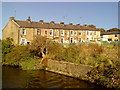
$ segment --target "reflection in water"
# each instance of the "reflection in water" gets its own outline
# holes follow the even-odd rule
[[[2,81],[3,88],[99,88],[99,86],[95,86],[94,84],[91,84],[87,82],[80,80],[75,79],[70,77],[67,77],[63,75],[61,75],[54,73],[42,70],[38,71],[39,70],[33,71],[28,71],[20,70],[19,68],[7,67],[3,66],[2,69],[2,75],[3,83]]]

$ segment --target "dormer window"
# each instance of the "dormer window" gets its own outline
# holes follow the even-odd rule
[[[25,35],[26,35],[26,30],[24,29],[22,29],[22,34]]]

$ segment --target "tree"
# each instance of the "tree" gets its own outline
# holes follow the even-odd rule
[[[8,54],[10,51],[11,53],[11,49],[14,47],[12,43],[13,43],[13,39],[11,38],[6,38],[6,40],[2,40],[2,59],[4,62],[4,59],[7,53]]]
[[[96,26],[94,25],[87,25],[87,26],[92,28],[96,28]]]
[[[47,38],[39,35],[35,37],[31,44],[29,48],[31,51],[32,52],[33,52],[38,56],[42,58],[45,56],[45,50],[47,42]]]
[[[96,30],[100,30],[102,32],[106,32],[105,29],[101,28],[96,28]]]
[[[107,30],[107,32],[119,31],[120,31],[120,29],[116,28],[112,28],[112,29]]]

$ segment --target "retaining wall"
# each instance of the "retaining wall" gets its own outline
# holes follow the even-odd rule
[[[47,66],[46,70],[58,73],[70,76],[85,80],[85,77],[87,73],[88,72],[94,67],[86,65],[78,64],[76,64],[67,62],[52,60],[46,60],[45,63],[46,67]]]

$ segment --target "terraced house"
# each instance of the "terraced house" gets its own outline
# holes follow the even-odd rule
[[[120,41],[120,31],[113,31],[111,32],[107,32],[101,33],[101,37],[102,41]]]
[[[87,26],[83,26],[79,24],[75,25],[71,24],[73,23],[65,24],[63,23],[65,22],[56,23],[53,21],[52,21],[49,23],[47,23],[42,20],[38,21],[40,22],[31,21],[30,17],[29,16],[27,20],[15,20],[15,18],[14,17],[10,17],[10,21],[8,23],[4,28],[2,32],[3,36],[2,38],[5,39],[8,37],[9,37],[13,38],[14,42],[14,44],[20,45],[21,44],[30,44],[32,40],[33,40],[36,35],[41,35],[46,37],[54,41],[61,43],[72,43],[85,42],[94,40],[95,41],[99,41],[100,39],[100,32],[99,30],[95,30],[95,28],[92,28]]]

